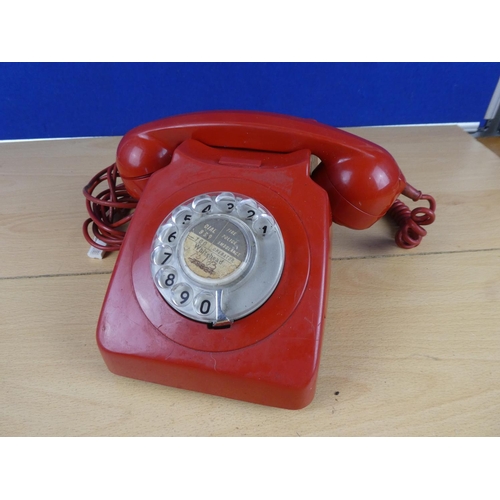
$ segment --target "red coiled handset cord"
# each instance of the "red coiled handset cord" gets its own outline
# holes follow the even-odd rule
[[[408,183],[402,193],[414,201],[425,200],[429,201],[429,208],[423,207],[418,207],[411,211],[408,206],[399,200],[395,201],[387,213],[391,217],[392,217],[400,228],[397,233],[395,239],[396,243],[400,248],[407,249],[414,248],[419,245],[422,239],[428,233],[422,226],[431,224],[435,219],[436,202],[431,195],[424,194],[411,186]]]

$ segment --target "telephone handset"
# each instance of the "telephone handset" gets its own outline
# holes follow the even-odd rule
[[[409,186],[392,156],[381,147],[346,132],[309,120],[261,112],[224,111],[195,113],[168,118],[137,127],[125,135],[118,146],[116,164],[94,178],[84,190],[91,218],[84,224],[86,239],[90,223],[95,236],[104,241],[103,250],[121,248],[99,319],[96,339],[108,368],[115,374],[272,406],[295,409],[308,405],[314,396],[325,312],[329,269],[329,228],[332,221],[358,230],[369,227],[389,211],[399,220],[398,244],[406,249],[419,243],[425,231],[421,226],[434,221],[435,200]],[[402,193],[414,199],[426,199],[431,206],[410,211],[396,198]],[[91,193],[104,177],[112,186],[97,198]],[[123,234],[116,226],[131,221],[122,244],[118,241]],[[119,212],[136,208],[133,217],[127,212],[120,223],[114,220]],[[322,161],[310,176],[311,154]],[[113,186],[119,174],[124,186]]]

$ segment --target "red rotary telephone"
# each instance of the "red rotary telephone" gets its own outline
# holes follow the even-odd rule
[[[435,201],[408,185],[392,156],[381,147],[346,132],[313,121],[269,113],[236,111],[194,113],[168,118],[137,127],[125,135],[118,146],[116,164],[97,175],[84,190],[91,218],[84,224],[85,236],[93,245],[106,250],[121,249],[103,305],[97,329],[97,342],[108,368],[116,374],[166,385],[294,410],[312,402],[318,371],[329,274],[329,228],[332,221],[356,229],[368,228],[389,211],[401,224],[396,243],[406,249],[417,245],[426,231],[421,227],[434,221]],[[396,198],[401,194],[428,201],[431,207],[410,210]],[[96,197],[91,193],[106,178],[111,186]],[[310,176],[311,154],[322,161]],[[97,245],[87,233],[91,223],[93,232],[105,244]],[[119,226],[131,221],[124,240]],[[124,185],[115,186],[118,174]]]

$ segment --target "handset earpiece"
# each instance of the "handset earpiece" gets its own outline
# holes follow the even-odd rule
[[[405,178],[392,156],[382,148],[366,141],[365,149],[351,149],[339,148],[337,154],[334,143],[327,161],[322,161],[312,174],[313,180],[326,190],[329,196],[333,222],[355,229],[365,229],[369,227],[386,214],[396,199],[404,190],[406,183]]]
[[[151,174],[166,166],[170,163],[175,146],[172,146],[164,141],[162,142],[146,133],[142,134],[128,133],[122,139],[119,144],[117,151],[116,164],[121,177],[128,192],[137,199],[139,199]]]

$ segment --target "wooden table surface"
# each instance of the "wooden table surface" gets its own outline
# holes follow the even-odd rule
[[[500,158],[456,126],[437,127],[363,128],[349,130],[384,146],[393,154],[411,184],[437,197],[437,218],[420,247],[405,252],[394,245],[390,223],[384,219],[368,230],[360,232],[336,226],[332,228],[331,284],[321,363],[315,399],[307,408],[297,411],[276,409],[114,376],[108,371],[95,344],[96,324],[116,254],[99,261],[86,257],[88,246],[80,232],[86,212],[81,191],[92,175],[112,162],[119,137],[0,143],[0,348],[0,436],[70,435],[239,436],[498,436],[500,432]]]

